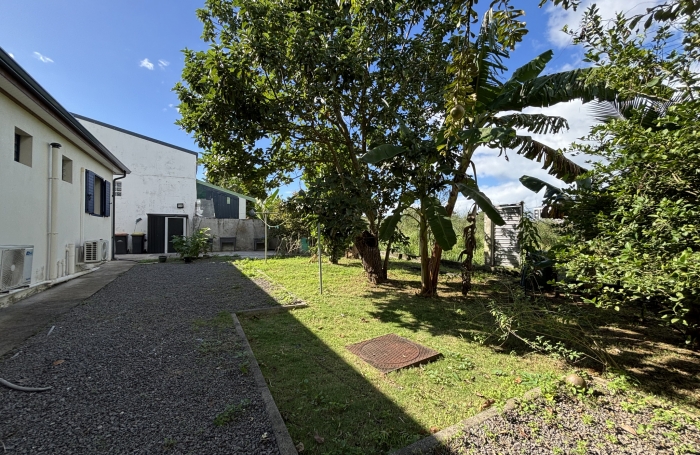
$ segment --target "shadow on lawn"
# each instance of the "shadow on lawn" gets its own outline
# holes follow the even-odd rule
[[[370,290],[368,297],[377,302],[371,315],[382,322],[394,324],[415,332],[425,330],[436,336],[447,335],[478,341],[502,352],[514,352],[520,355],[533,351],[525,343],[512,336],[505,341],[497,336],[498,326],[488,304],[492,300],[506,314],[520,319],[520,325],[512,325],[518,335],[533,341],[539,334],[554,342],[561,341],[564,348],[581,352],[595,358],[606,360],[607,366],[588,357],[573,363],[573,367],[590,369],[596,374],[607,368],[612,370],[621,369],[637,381],[643,390],[683,402],[700,409],[700,352],[685,349],[683,338],[662,325],[662,320],[649,316],[643,324],[634,308],[624,308],[619,312],[608,310],[562,298],[544,297],[538,301],[526,301],[518,306],[513,304],[510,290],[517,287],[516,280],[509,276],[477,273],[473,285],[473,291],[466,297],[461,296],[459,279],[441,279],[438,298],[426,298],[416,295],[419,290],[417,281],[391,280]],[[392,267],[413,271],[415,263],[392,263]],[[599,349],[589,349],[597,344]]]
[[[378,390],[359,373],[295,318],[293,312],[284,312],[272,315],[260,316],[238,315],[276,403],[295,444],[304,443],[304,453],[315,454],[366,454],[385,453],[408,445],[430,433]],[[250,280],[250,286],[259,286]]]

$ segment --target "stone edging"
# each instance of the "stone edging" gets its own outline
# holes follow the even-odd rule
[[[391,455],[412,455],[427,454],[440,445],[452,439],[460,432],[473,427],[477,426],[490,419],[497,416],[503,412],[512,410],[516,408],[519,401],[528,401],[533,400],[541,396],[541,390],[538,388],[534,388],[525,393],[522,398],[518,399],[514,398],[509,399],[504,406],[502,411],[495,407],[490,408],[474,416],[464,420],[456,424],[392,453]]]
[[[242,327],[235,313],[232,313],[236,331],[241,339],[250,363],[250,367],[255,379],[258,389],[262,395],[271,424],[273,428],[274,435],[281,455],[297,455],[297,451],[281,415],[274,401],[255,357]]]
[[[248,316],[266,314],[272,314],[291,310],[305,308],[309,305],[305,303],[297,303],[299,304],[282,305],[266,308],[258,308],[238,311],[236,314],[242,316]]]

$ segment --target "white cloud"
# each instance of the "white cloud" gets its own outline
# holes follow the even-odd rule
[[[139,67],[143,67],[149,70],[153,70],[154,69],[154,65],[147,59],[149,58],[146,58],[139,62]]]
[[[15,58],[13,54],[11,53],[9,53],[9,56],[14,59]]]
[[[543,194],[535,194],[523,186],[518,180],[523,174],[535,177],[559,187],[564,187],[568,185],[550,174],[542,168],[542,164],[528,159],[511,151],[500,156],[498,150],[481,147],[476,150],[473,159],[476,166],[480,189],[491,199],[494,204],[509,204],[524,201],[526,206],[531,208],[540,206]],[[524,113],[543,113],[548,115],[565,117],[569,122],[570,130],[557,134],[539,135],[533,134],[532,138],[557,149],[566,149],[574,142],[587,135],[595,120],[587,113],[587,106],[578,101],[557,104],[548,108],[527,109]],[[587,161],[595,158],[583,155],[574,156],[567,154],[568,158],[580,165],[591,168]],[[472,202],[460,197],[456,206],[457,211],[467,211],[471,206]],[[522,130],[521,134],[528,134]]]
[[[170,65],[170,63],[169,62],[162,59],[159,59],[158,62],[158,66],[162,69],[166,69],[164,68]]]
[[[550,42],[559,48],[565,47],[571,43],[571,38],[560,30],[566,25],[571,29],[575,30],[579,28],[581,19],[585,11],[594,3],[596,3],[603,20],[614,19],[616,12],[622,12],[627,15],[643,13],[649,8],[661,4],[664,0],[647,0],[636,2],[631,2],[628,0],[607,0],[603,2],[595,0],[583,0],[576,11],[568,10],[550,5],[544,11],[549,15],[548,24],[549,29],[548,36]]]
[[[41,54],[41,53],[35,51],[33,54],[37,59],[44,63],[53,63],[54,61],[50,58]]]

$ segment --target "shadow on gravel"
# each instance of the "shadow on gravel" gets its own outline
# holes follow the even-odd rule
[[[231,312],[272,304],[267,294],[244,278],[236,268],[225,262],[201,260],[192,264],[176,263],[137,265],[79,305],[52,321],[36,335],[25,341],[12,356],[0,362],[0,377],[22,386],[51,386],[51,390],[40,393],[25,393],[0,387],[0,453],[18,454],[113,453],[279,454],[263,399],[255,382],[242,342],[236,334]]]

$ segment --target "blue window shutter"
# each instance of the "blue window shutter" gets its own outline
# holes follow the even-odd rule
[[[95,192],[94,188],[95,182],[95,175],[92,171],[86,170],[85,193],[85,212],[90,214],[94,214],[94,200]]]
[[[111,183],[104,179],[103,196],[104,205],[103,214],[104,217],[110,217],[111,197]]]

